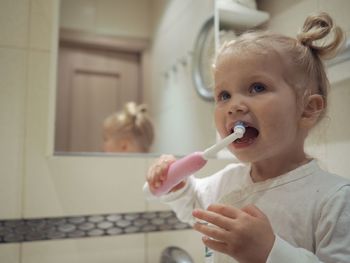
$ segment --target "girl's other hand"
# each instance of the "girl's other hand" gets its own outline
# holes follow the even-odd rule
[[[275,236],[269,221],[265,214],[255,206],[251,205],[238,209],[234,207],[220,204],[209,205],[207,210],[194,209],[193,216],[209,223],[208,225],[197,223],[194,225],[194,229],[204,234],[203,241],[206,246],[212,249],[228,255],[240,262],[260,263],[266,261],[275,241]]]
[[[175,157],[171,155],[163,155],[153,163],[150,167],[147,174],[146,179],[148,183],[151,192],[154,193],[157,188],[161,187],[166,180],[167,178],[167,172],[171,164],[176,161]],[[179,190],[180,189],[184,187],[185,183],[184,180],[170,190],[170,192]]]

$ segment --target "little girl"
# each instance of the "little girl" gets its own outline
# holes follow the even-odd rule
[[[145,153],[149,151],[154,139],[154,132],[153,125],[148,115],[146,106],[142,104],[138,105],[133,102],[129,102],[124,105],[124,107],[122,111],[110,115],[104,120],[103,127],[103,140],[104,138],[103,149],[106,152],[125,152],[134,153],[132,152]]]
[[[194,224],[194,229],[204,234],[203,241],[205,245],[214,251],[214,262],[241,262],[298,263],[309,262],[346,263],[350,262],[350,182],[345,178],[326,172],[319,167],[316,161],[307,155],[304,150],[304,142],[311,129],[322,119],[327,107],[327,95],[329,84],[321,59],[330,57],[335,54],[343,39],[343,34],[340,28],[334,26],[331,18],[326,12],[308,17],[296,39],[266,32],[256,32],[243,34],[237,40],[226,43],[219,51],[214,65],[215,83],[215,123],[221,137],[229,136],[236,121],[242,121],[246,127],[244,137],[230,144],[227,148],[243,163],[230,165],[212,176],[201,179],[190,177],[176,186],[159,200],[170,205],[181,220]],[[169,155],[163,156],[150,167],[147,177],[147,186],[151,193],[166,180],[166,171],[175,158]],[[319,40],[324,40],[327,36],[328,44],[321,45]],[[205,221],[210,224],[198,223]]]

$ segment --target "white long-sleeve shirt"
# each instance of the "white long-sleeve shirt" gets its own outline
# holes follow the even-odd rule
[[[350,263],[350,181],[342,177],[328,173],[320,168],[314,160],[288,173],[262,182],[254,183],[250,176],[250,165],[242,164],[231,164],[212,176],[200,179],[192,176],[188,179],[185,187],[179,191],[162,196],[159,200],[169,205],[175,212],[180,220],[193,224],[192,210],[196,207],[206,209],[211,203],[219,203],[228,204],[240,208],[249,204],[253,204],[263,211],[269,219],[276,236],[275,242],[267,260],[268,263],[313,263],[317,262],[330,263]],[[220,253],[214,253],[215,262],[236,262],[234,259]],[[156,198],[151,195],[146,183],[145,191],[149,199]]]

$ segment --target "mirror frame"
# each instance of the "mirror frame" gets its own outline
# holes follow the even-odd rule
[[[204,76],[205,72],[203,72],[202,67],[203,62],[209,62],[207,61],[203,61],[207,56],[209,51],[205,47],[208,40],[211,36],[210,32],[213,30],[215,31],[215,21],[214,16],[212,16],[204,22],[197,36],[195,44],[193,50],[193,61],[192,76],[195,88],[200,97],[207,101],[214,101],[213,87],[209,84],[205,82],[205,78]],[[215,43],[214,45],[213,56],[215,52]],[[215,42],[215,33],[214,34],[214,44]]]

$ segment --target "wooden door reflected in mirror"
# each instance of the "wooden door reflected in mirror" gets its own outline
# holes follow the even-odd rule
[[[58,83],[56,119],[56,131],[55,150],[63,152],[100,152],[103,143],[102,130],[102,124],[104,119],[113,112],[121,110],[122,106],[129,101],[141,102],[142,91],[140,85],[140,61],[139,54],[135,52],[126,52],[114,50],[107,51],[96,48],[87,48],[83,45],[71,45],[61,42],[59,50],[58,69]]]

